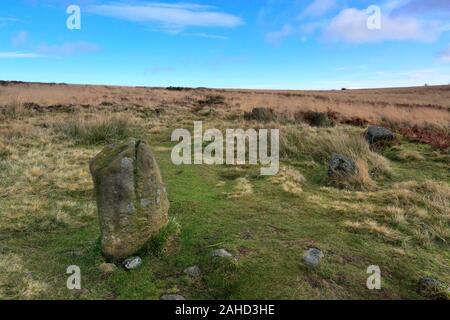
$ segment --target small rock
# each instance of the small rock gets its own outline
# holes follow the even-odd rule
[[[197,266],[193,266],[186,268],[184,271],[184,273],[192,277],[201,277],[202,273],[199,267]]]
[[[139,257],[131,257],[127,259],[123,262],[123,267],[128,270],[132,270],[138,268],[142,263],[142,259]]]
[[[331,177],[336,174],[341,175],[346,175],[344,176],[352,175],[356,174],[358,171],[355,162],[351,159],[342,155],[334,153],[333,153],[330,160],[329,165],[328,176]]]
[[[320,249],[316,248],[309,248],[305,253],[304,257],[304,261],[308,267],[314,268],[318,266],[321,260],[324,256],[324,255]]]
[[[168,294],[161,296],[160,300],[168,300],[166,301],[173,300],[186,300],[185,297],[182,296],[177,294]]]
[[[365,138],[370,145],[374,144],[381,141],[391,141],[395,139],[395,135],[389,130],[383,127],[375,126],[370,126],[366,132],[365,134]]]
[[[114,273],[112,272],[116,271],[117,267],[115,264],[111,263],[103,263],[99,265],[99,268],[102,272],[107,273]]]
[[[211,255],[214,257],[232,257],[233,255],[224,249],[219,249],[214,251],[213,251]]]
[[[449,299],[450,295],[449,289],[440,281],[434,278],[430,277],[424,277],[419,280],[418,289],[419,293],[423,296],[430,299],[442,299],[446,300]]]

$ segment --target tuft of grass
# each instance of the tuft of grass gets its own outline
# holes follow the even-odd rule
[[[245,178],[241,177],[242,178],[237,178],[235,181],[235,185],[233,191],[229,193],[227,193],[227,197],[232,199],[235,198],[239,198],[247,196],[252,194],[253,192],[253,187],[251,183]]]
[[[69,119],[62,123],[58,123],[54,124],[54,129],[57,131],[74,140],[77,145],[99,145],[112,143],[118,141],[125,140],[130,137],[131,133],[129,119],[123,115],[98,114],[89,116],[79,115]]]
[[[390,175],[392,171],[388,160],[382,156],[372,151],[359,130],[350,130],[341,127],[322,129],[305,126],[287,128],[281,132],[280,143],[280,156],[287,160],[312,160],[327,165],[332,153],[337,153],[346,156],[355,161],[359,172],[353,176],[343,176],[336,180],[341,187],[349,187],[353,189],[371,190],[376,186],[371,177],[379,175]]]
[[[302,186],[305,184],[306,180],[304,176],[298,171],[292,168],[286,167],[282,167],[277,175],[270,178],[273,183],[280,185],[285,192],[297,195],[303,192]]]
[[[430,180],[420,182],[414,181],[403,182],[394,184],[392,189],[380,192],[378,196],[383,199],[387,204],[386,210],[388,209],[392,214],[390,215],[393,222],[399,224],[399,228],[413,239],[422,244],[429,244],[433,242],[438,242],[446,244],[450,243],[450,188],[447,183]]]

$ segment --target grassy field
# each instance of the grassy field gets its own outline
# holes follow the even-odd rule
[[[130,96],[119,88],[88,87],[89,97],[106,95],[121,97],[110,103],[108,97],[95,101],[73,101],[60,92],[75,90],[70,86],[38,86],[11,85],[0,89],[0,105],[4,105],[0,126],[0,299],[158,299],[165,293],[178,293],[190,299],[422,299],[417,290],[418,279],[428,275],[450,284],[450,156],[447,150],[441,150],[398,136],[399,142],[375,153],[360,143],[365,127],[342,124],[328,128],[315,128],[287,117],[280,121],[263,124],[244,120],[243,114],[248,108],[235,106],[236,92],[213,92],[227,98],[222,102],[210,94],[158,89],[151,96],[147,88],[137,104],[138,94]],[[89,160],[110,142],[125,140],[129,137],[138,137],[148,142],[154,151],[166,183],[170,202],[171,231],[165,241],[144,257],[142,268],[129,272],[121,269],[109,274],[102,273],[98,267],[104,260],[100,252],[98,220],[94,193],[88,166]],[[281,171],[277,177],[261,177],[256,166],[174,166],[170,160],[172,131],[177,128],[192,129],[194,120],[202,120],[205,127],[216,128],[239,127],[278,127],[281,134]],[[448,91],[430,88],[432,95],[424,96],[407,112],[411,125],[419,123],[445,130],[449,122]],[[356,157],[365,175],[349,189],[334,188],[327,180],[327,162],[332,151],[346,152]],[[319,247],[326,255],[318,269],[308,269],[303,262],[303,254],[309,247]],[[78,264],[82,274],[82,290],[71,291],[66,288],[66,267]],[[366,269],[371,265],[379,265],[382,272],[382,290],[368,290]],[[327,92],[332,107],[342,105],[344,100],[359,101],[362,97],[356,92]],[[267,99],[266,104],[284,114],[280,101],[291,98],[289,110],[295,112],[296,96]],[[210,256],[211,250],[224,248],[234,255],[234,259],[215,259]],[[192,278],[184,274],[183,269],[198,264],[204,275],[200,278]],[[386,96],[388,108],[405,108],[393,105],[406,103],[388,90]],[[394,123],[398,118],[380,118],[375,104],[367,120]],[[240,98],[249,104],[264,104],[264,98],[247,98],[259,93],[246,93]],[[441,107],[428,107],[430,117],[423,118],[425,104],[436,105],[443,100]],[[350,117],[350,107],[358,107],[349,103],[339,111]],[[364,93],[381,101],[380,95]]]

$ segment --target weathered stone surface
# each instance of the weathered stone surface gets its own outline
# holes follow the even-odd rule
[[[90,168],[94,183],[101,229],[101,246],[104,256],[110,261],[120,261],[135,254],[147,243],[151,236],[157,233],[167,224],[169,203],[158,165],[148,145],[141,141],[131,140],[127,143],[117,146],[112,145],[107,147],[91,161]]]
[[[182,296],[177,294],[167,294],[162,296],[161,296],[160,300],[186,300],[185,297]]]
[[[189,267],[184,270],[184,273],[192,277],[201,277],[202,275],[201,269],[197,266],[191,266],[193,267]]]
[[[215,250],[210,254],[214,257],[226,257],[224,258],[229,257],[227,258],[233,257],[231,253],[230,253],[224,249],[219,249]]]
[[[328,176],[331,177],[335,175],[347,176],[356,174],[358,171],[355,162],[351,159],[342,155],[334,153],[333,153],[330,160],[329,165]]]
[[[137,268],[141,266],[142,262],[142,259],[139,257],[131,257],[127,259],[123,262],[123,267],[127,270],[132,270]]]
[[[307,266],[311,268],[313,268],[317,267],[324,256],[324,255],[320,249],[316,248],[309,248],[305,253],[304,257],[304,261]]]
[[[370,145],[374,144],[378,142],[387,141],[391,141],[395,139],[395,135],[389,130],[383,127],[375,126],[370,126],[366,132],[365,134],[365,138]]]

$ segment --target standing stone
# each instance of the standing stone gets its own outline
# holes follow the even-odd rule
[[[126,143],[118,146],[112,145],[107,147],[90,162],[90,169],[94,183],[101,229],[101,250],[108,261],[122,261],[126,258],[132,256],[145,246],[149,239],[156,234],[167,224],[169,203],[158,165],[146,142],[131,140]]]

